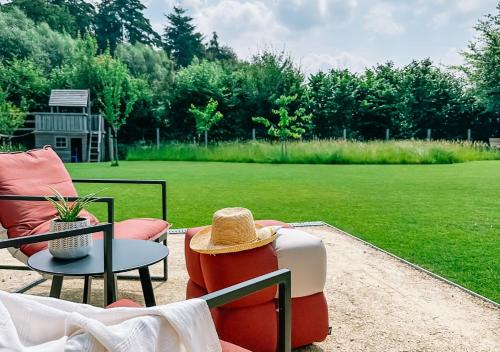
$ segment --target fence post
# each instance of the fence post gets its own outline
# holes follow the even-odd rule
[[[471,131],[470,127],[467,131],[467,140],[470,141],[472,140]]]
[[[386,138],[387,142],[390,138],[390,131],[387,127],[386,132],[385,140]]]
[[[252,128],[252,140],[255,141],[256,139],[256,132],[255,128]]]
[[[347,131],[344,127],[343,132],[343,139],[346,140],[347,138]]]
[[[158,151],[160,148],[160,129],[158,128],[156,128],[156,145]]]
[[[431,128],[427,129],[427,141],[430,141],[431,139],[431,129],[429,129]]]

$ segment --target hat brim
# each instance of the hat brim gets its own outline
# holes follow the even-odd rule
[[[266,227],[256,224],[257,239],[251,242],[234,245],[215,245],[210,240],[212,227],[208,226],[202,229],[193,236],[190,242],[190,247],[193,251],[204,254],[215,254],[232,253],[244,251],[264,246],[274,241],[276,237],[276,232],[274,227]]]

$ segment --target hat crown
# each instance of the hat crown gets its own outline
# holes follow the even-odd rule
[[[211,242],[215,245],[234,245],[252,242],[257,239],[257,235],[254,221],[252,213],[247,208],[224,208],[214,213],[212,221],[212,225]]]

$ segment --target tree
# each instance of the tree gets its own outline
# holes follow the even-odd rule
[[[18,107],[12,103],[7,100],[7,94],[4,90],[0,88],[0,137],[7,137],[10,144],[13,135],[16,130],[23,125],[26,118],[27,112],[27,108],[26,103],[23,99],[20,107]]]
[[[237,56],[231,48],[227,46],[220,46],[218,39],[219,38],[216,32],[213,32],[212,37],[206,50],[206,58],[211,61],[228,61],[233,62],[237,61]]]
[[[192,104],[189,111],[194,117],[196,122],[196,128],[198,133],[204,133],[204,139],[206,149],[208,146],[208,132],[212,126],[218,122],[223,118],[223,114],[221,112],[217,111],[218,103],[216,100],[210,99],[206,106],[202,110]]]
[[[96,74],[100,80],[101,90],[99,98],[103,116],[111,127],[113,135],[113,155],[114,159],[111,164],[118,167],[118,131],[125,123],[131,112],[134,105],[139,97],[138,83],[131,77],[125,64],[118,60],[114,59],[107,53],[95,58],[96,68]]]
[[[96,10],[94,5],[84,0],[49,0],[50,3],[57,5],[61,7],[65,7],[73,18],[76,26],[76,31],[81,35],[93,32],[95,28],[95,22]],[[71,33],[74,35],[75,33]]]
[[[478,35],[476,41],[469,43],[469,50],[463,54],[467,63],[463,69],[472,83],[478,101],[483,107],[483,114],[484,124],[490,126],[490,137],[500,133],[500,45],[500,2],[496,6],[497,14],[489,14],[474,27]]]
[[[291,114],[290,115],[289,108],[290,104],[297,100],[297,95],[289,96],[281,95],[275,102],[279,109],[273,109],[272,112],[279,117],[279,123],[274,124],[264,117],[254,117],[253,121],[264,125],[268,130],[268,134],[271,136],[276,137],[282,142],[282,148],[281,153],[284,158],[287,154],[287,145],[286,143],[289,138],[298,139],[306,132],[305,127],[306,124],[311,122],[312,116],[313,115],[305,113],[305,108],[301,107]]]
[[[143,12],[146,7],[138,0],[103,0],[98,6],[98,13],[96,17],[96,34],[99,47],[103,52],[108,46],[110,51],[113,55],[118,43],[127,42],[134,44],[138,42],[150,45],[156,45],[160,43],[160,37],[152,28],[149,20],[145,18]]]
[[[195,26],[192,24],[193,18],[186,15],[185,16],[186,10],[180,7],[174,6],[173,13],[166,15],[169,24],[165,28],[165,32],[163,36],[163,46],[167,53],[173,58],[179,66],[184,67],[188,66],[192,61],[194,57],[203,58],[205,54],[205,49],[203,43],[203,37],[201,33],[195,31]]]
[[[75,34],[77,31],[77,26],[74,18],[70,13],[67,7],[54,4],[46,0],[14,0],[3,6],[8,10],[9,8],[16,7],[23,11],[26,15],[29,18],[38,24],[44,22],[48,24],[53,30]]]

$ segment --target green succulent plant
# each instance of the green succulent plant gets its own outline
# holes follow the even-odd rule
[[[55,208],[58,214],[58,220],[62,222],[73,222],[78,220],[80,212],[86,208],[90,204],[96,201],[95,195],[96,196],[98,192],[92,193],[85,196],[79,197],[77,200],[70,202],[59,192],[55,188],[50,187],[54,194],[54,197],[45,197]],[[57,199],[52,199],[55,197]]]

